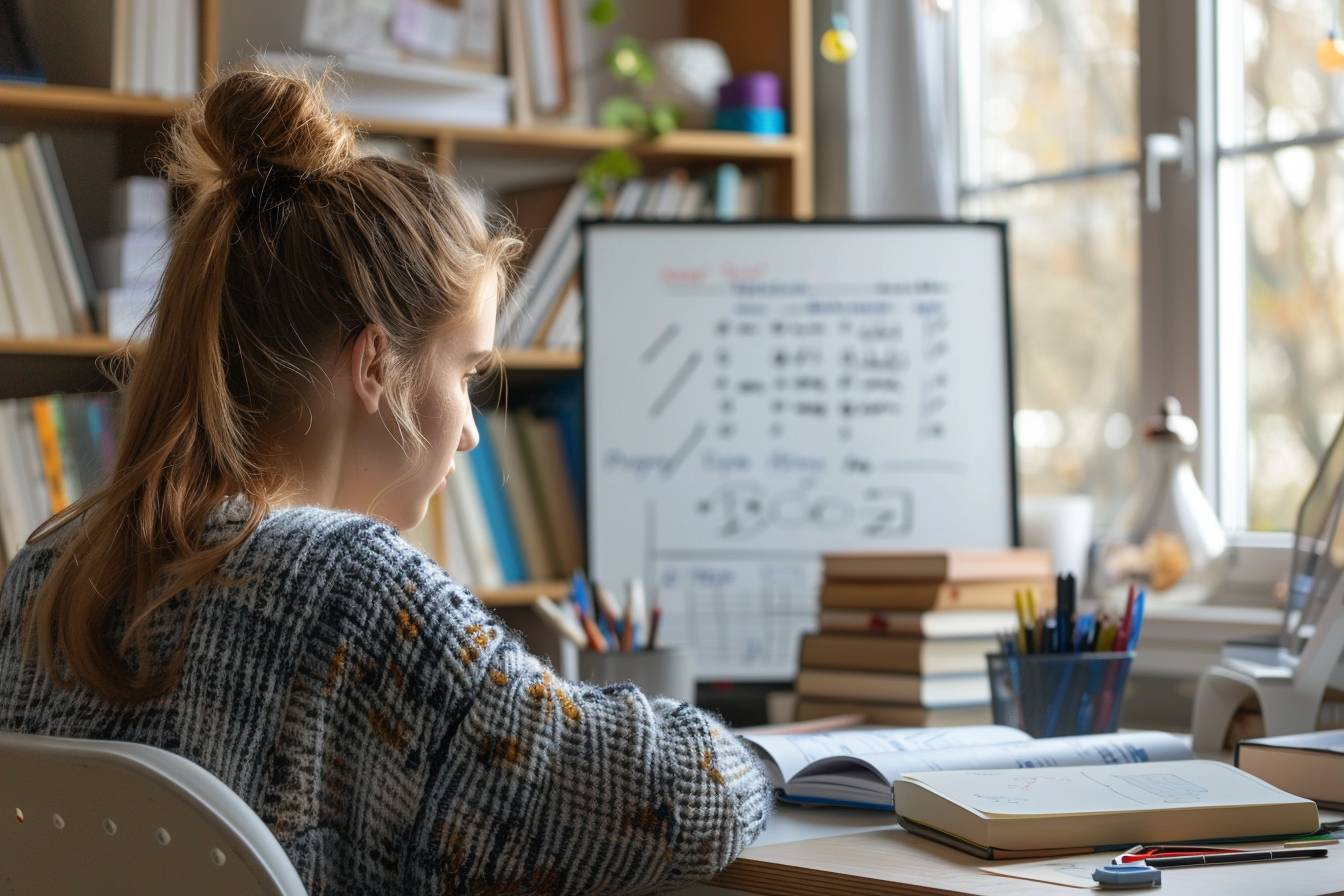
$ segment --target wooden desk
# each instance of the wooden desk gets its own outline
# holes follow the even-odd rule
[[[983,865],[1010,867],[1018,862],[992,863],[912,835],[891,823],[874,825],[885,816],[870,812],[779,807],[762,839],[708,886],[681,892],[709,894],[742,893],[823,896],[869,896],[875,894],[980,894],[987,896],[1037,896],[1042,893],[1063,896],[1084,890],[1041,882],[998,876],[978,870]],[[1344,893],[1344,843],[1332,847],[1326,859],[1165,870],[1160,895],[1217,894],[1221,896],[1319,896]],[[1100,866],[1110,859],[1106,854],[1079,857]],[[1340,818],[1338,813],[1322,812],[1323,819]]]

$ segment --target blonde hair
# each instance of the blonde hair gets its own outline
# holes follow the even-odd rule
[[[174,121],[166,158],[167,179],[186,196],[153,310],[154,326],[124,385],[124,425],[113,470],[106,484],[47,521],[29,538],[30,543],[70,526],[48,576],[26,609],[26,646],[60,687],[79,681],[113,701],[141,701],[167,692],[178,679],[191,615],[188,611],[170,660],[156,665],[149,649],[152,618],[167,602],[212,578],[224,558],[255,530],[283,486],[279,472],[266,463],[269,430],[321,373],[318,357],[332,357],[370,324],[384,330],[388,352],[384,372],[391,415],[413,454],[425,446],[411,407],[424,378],[430,338],[469,308],[485,276],[503,276],[522,245],[508,232],[491,232],[453,183],[426,165],[358,154],[355,130],[327,106],[319,83],[271,72],[248,70],[231,74],[208,88]],[[249,517],[237,535],[219,543],[206,542],[205,519],[223,500],[238,493],[248,498]]]

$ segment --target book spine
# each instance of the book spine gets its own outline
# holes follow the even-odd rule
[[[449,478],[449,489],[456,523],[462,531],[462,539],[471,556],[470,564],[475,577],[471,580],[474,587],[496,587],[505,583],[505,578],[477,486],[472,462],[468,456],[459,456],[454,475]]]
[[[50,398],[32,399],[31,409],[44,480],[51,513],[57,513],[64,509],[68,504],[59,438]]]
[[[78,268],[74,250],[57,197],[54,180],[56,174],[50,170],[39,136],[31,133],[25,135],[20,143],[37,201],[43,231],[51,251],[59,282],[59,290],[52,294],[64,301],[67,315],[74,333],[87,333],[92,331],[88,300]]]
[[[41,134],[38,141],[41,149],[65,235],[65,243],[69,248],[80,286],[79,291],[82,296],[86,313],[91,312],[93,299],[96,290],[84,243],[74,213],[64,176],[56,154],[54,142],[49,135]]]
[[[503,473],[504,491],[511,512],[526,566],[532,578],[546,578],[556,572],[543,530],[542,515],[534,499],[534,489],[530,483],[519,440],[517,426],[510,424],[502,414],[486,414],[486,421],[491,430],[491,438],[496,450],[496,457]]]
[[[476,449],[468,455],[473,465],[473,472],[486,514],[496,551],[499,556],[505,579],[509,583],[526,581],[530,576],[519,545],[518,537],[504,491],[503,479],[496,453],[484,416],[478,410],[476,422],[480,441]]]

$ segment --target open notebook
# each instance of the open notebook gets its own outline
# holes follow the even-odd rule
[[[1163,732],[1136,732],[1065,737],[1036,740],[1016,728],[986,725],[939,728],[862,729],[808,734],[743,735],[762,758],[781,797],[791,802],[893,810],[892,785],[900,777],[909,773],[942,770],[1026,768],[1114,764],[1190,758],[1191,752],[1182,740]]]

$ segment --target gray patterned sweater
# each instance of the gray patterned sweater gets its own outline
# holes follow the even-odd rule
[[[302,508],[273,512],[221,569],[236,584],[207,587],[201,594],[180,684],[164,698],[127,709],[110,705],[84,689],[53,690],[44,674],[21,661],[18,624],[21,606],[52,566],[52,546],[27,546],[12,563],[0,592],[0,728],[41,734],[133,741],[168,749],[209,769],[259,813],[291,857],[311,893],[581,893],[654,891],[667,882],[707,878],[730,861],[762,830],[772,801],[768,781],[750,752],[711,716],[676,701],[649,698],[632,686],[594,687],[560,680],[470,594],[385,524],[355,514]],[[213,514],[207,534],[221,538],[244,518],[237,498]]]

